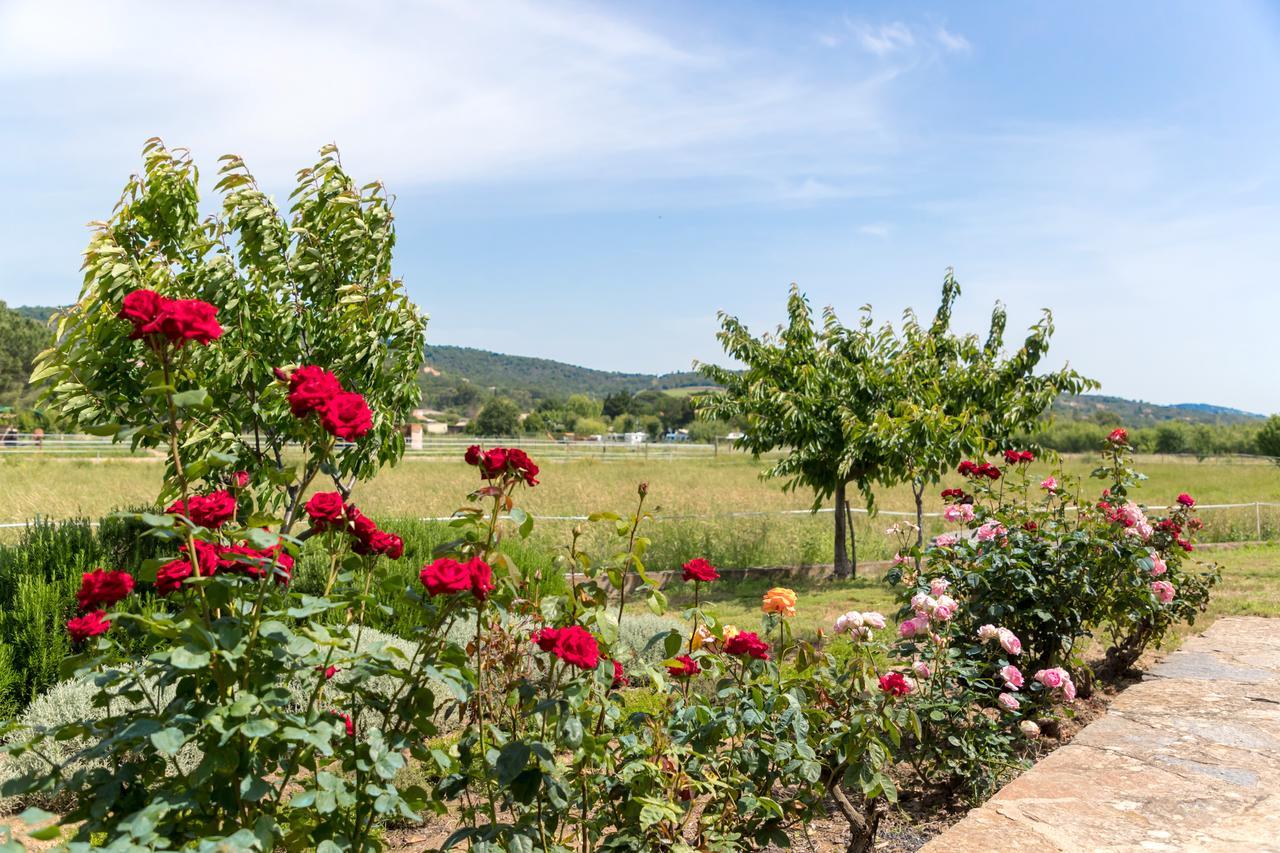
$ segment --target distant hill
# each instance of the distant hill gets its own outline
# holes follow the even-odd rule
[[[43,324],[47,322],[53,314],[61,309],[60,307],[50,306],[13,306],[10,310],[28,319],[35,320]]]
[[[637,392],[652,389],[684,394],[707,387],[705,377],[690,371],[655,374],[603,371],[548,359],[497,353],[477,348],[443,345],[428,345],[425,350],[424,383],[463,380],[479,388],[496,387],[504,391],[525,391],[541,397],[550,396],[566,397],[576,393],[585,393],[600,398],[619,391]],[[1224,424],[1255,423],[1266,416],[1232,408],[1201,403],[1161,405],[1104,395],[1061,396],[1053,405],[1053,414],[1060,420],[1079,420],[1136,427],[1152,426],[1172,421],[1194,424]],[[11,312],[44,323],[59,308],[43,306],[14,306]]]
[[[1104,395],[1061,396],[1054,404],[1053,414],[1060,419],[1123,423],[1131,427],[1143,427],[1173,421],[1195,424],[1227,424],[1255,422],[1266,416],[1232,408],[1199,403],[1161,405]]]
[[[671,390],[706,386],[706,378],[692,371],[661,374],[626,373],[598,370],[547,359],[503,354],[475,348],[443,345],[428,345],[425,352],[427,372],[438,371],[442,378],[464,378],[476,386],[536,392],[546,395],[566,397],[577,392],[599,397],[620,391]]]

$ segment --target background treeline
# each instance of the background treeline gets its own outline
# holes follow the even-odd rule
[[[1226,454],[1273,455],[1259,444],[1259,436],[1268,420],[1254,419],[1247,422],[1225,423],[1201,423],[1169,422],[1147,427],[1127,427],[1131,444],[1141,453],[1183,454],[1203,458]],[[1094,452],[1109,432],[1117,426],[1127,425],[1116,418],[1103,423],[1091,421],[1056,419],[1033,439],[1041,446],[1061,452]]]
[[[546,359],[500,354],[470,347],[428,346],[420,379],[424,407],[446,420],[468,419],[471,433],[491,435],[597,435],[643,431],[656,441],[677,430],[687,430],[691,441],[706,442],[744,429],[746,425],[696,420],[691,395],[706,388],[706,379],[694,372],[676,372],[658,375],[601,371]],[[1099,394],[1060,398],[1053,407],[1051,421],[1035,439],[1041,446],[1063,452],[1091,452],[1112,428],[1122,425],[1129,429],[1132,442],[1140,452],[1190,455],[1199,458],[1227,454],[1280,456],[1280,420],[1204,404],[1157,405]],[[9,307],[0,301],[0,426],[14,426],[23,431],[58,428],[34,408],[37,392],[26,384],[33,358],[48,344],[47,320],[56,309],[44,306]]]

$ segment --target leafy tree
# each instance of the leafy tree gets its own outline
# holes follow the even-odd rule
[[[4,302],[0,300],[0,403],[16,403],[23,395],[34,359],[46,344],[49,333],[44,324],[28,318],[6,306]]]
[[[922,326],[913,311],[906,310],[901,335],[894,335],[885,327],[882,352],[888,357],[887,381],[893,386],[885,407],[868,425],[851,430],[858,441],[868,445],[867,456],[881,458],[875,477],[885,487],[909,481],[915,501],[918,543],[922,542],[923,496],[926,487],[936,483],[965,456],[1007,449],[1016,437],[1032,431],[1060,393],[1076,394],[1097,384],[1066,367],[1050,373],[1035,373],[1047,351],[1053,331],[1052,314],[1046,309],[1013,355],[1005,355],[1004,338],[1007,316],[1002,304],[994,306],[985,342],[973,334],[958,335],[951,329],[951,318],[960,287],[951,270],[946,271],[940,304],[929,327]]]
[[[422,358],[425,323],[390,270],[395,235],[390,196],[379,182],[359,186],[344,172],[335,146],[322,147],[318,163],[299,172],[287,217],[261,189],[238,156],[223,156],[216,189],[223,194],[221,214],[201,217],[197,169],[185,149],[170,150],[154,138],[143,148],[144,170],[129,180],[111,218],[96,225],[84,262],[85,282],[78,302],[57,316],[55,344],[39,356],[32,381],[47,381],[47,400],[78,428],[145,447],[163,444],[166,432],[150,421],[149,401],[190,376],[208,377],[208,385],[183,396],[184,454],[200,466],[220,464],[247,470],[253,479],[287,484],[284,531],[288,531],[308,485],[322,473],[347,497],[357,481],[371,476],[381,464],[396,462],[404,452],[401,417],[420,400],[416,376]],[[322,447],[302,460],[290,459],[285,449],[297,440],[299,427],[280,388],[276,371],[302,364],[324,365],[347,385],[360,387],[373,414],[373,431],[359,443],[340,443],[331,456]],[[185,347],[169,381],[139,359],[117,316],[125,294],[143,287],[172,298],[199,298],[220,307],[217,319],[225,331],[217,347]],[[185,471],[193,480],[209,472]]]
[[[631,392],[623,390],[609,394],[604,399],[602,412],[605,417],[614,418],[630,412],[630,408],[633,396]]]
[[[504,397],[495,397],[486,403],[473,423],[475,434],[486,436],[510,436],[520,433],[520,410],[512,400]]]
[[[858,436],[886,403],[884,335],[871,329],[868,317],[856,330],[843,327],[831,308],[824,309],[821,326],[815,325],[808,301],[793,284],[788,302],[788,324],[775,335],[753,336],[737,318],[720,312],[721,330],[717,335],[727,355],[746,366],[741,371],[715,365],[699,365],[703,375],[723,389],[698,397],[699,414],[710,419],[746,421],[745,435],[735,445],[757,455],[782,450],[782,457],[762,473],[763,477],[782,479],[784,489],[808,488],[814,492],[814,512],[830,497],[835,499],[835,572],[841,578],[856,571],[856,552],[846,542],[852,530],[846,495],[848,483],[857,484],[869,504],[873,501],[871,485],[879,479],[880,449],[858,440]]]
[[[1276,463],[1280,465],[1280,415],[1271,415],[1259,431],[1255,440],[1257,452],[1262,455],[1272,457]]]
[[[901,335],[888,324],[876,327],[867,305],[856,328],[844,327],[830,307],[824,311],[821,328],[815,326],[807,300],[793,286],[788,305],[789,324],[775,336],[753,337],[737,319],[721,314],[720,339],[727,353],[747,366],[740,373],[708,364],[703,373],[725,390],[700,398],[702,416],[713,418],[746,418],[745,437],[736,444],[758,454],[781,449],[785,455],[763,475],[784,478],[786,488],[809,487],[815,492],[814,510],[834,495],[836,573],[842,577],[856,568],[844,541],[852,525],[846,495],[847,484],[855,484],[874,512],[874,486],[912,482],[920,522],[925,486],[936,481],[965,454],[982,452],[1034,427],[1059,392],[1075,393],[1093,384],[1068,369],[1041,376],[1034,374],[1053,332],[1048,312],[1011,357],[1003,353],[1005,310],[997,305],[985,343],[975,335],[956,335],[950,328],[952,309],[960,290],[952,272],[947,271],[940,306],[927,329],[908,310]]]
[[[565,404],[565,409],[574,416],[582,418],[600,418],[603,412],[603,407],[601,401],[586,394],[572,394]]]

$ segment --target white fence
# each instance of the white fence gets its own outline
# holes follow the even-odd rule
[[[421,445],[406,447],[406,459],[460,459],[469,445],[478,444],[484,447],[516,443],[537,460],[557,460],[591,458],[607,461],[634,459],[670,460],[713,457],[731,450],[730,442],[726,441],[710,444],[673,441],[637,443],[610,441],[561,441],[546,439],[430,435],[422,437]],[[40,434],[11,432],[0,436],[0,454],[19,455],[39,454],[80,456],[87,455],[119,455],[132,453],[127,443],[113,442],[111,438],[77,434],[52,433]]]

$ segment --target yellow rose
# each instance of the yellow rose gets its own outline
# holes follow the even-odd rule
[[[768,590],[764,595],[762,601],[762,610],[766,613],[776,613],[784,617],[791,617],[796,615],[796,594],[793,590],[779,587]]]
[[[724,642],[739,634],[740,630],[735,626],[727,624],[722,627],[721,641]]]
[[[693,650],[697,650],[709,645],[713,645],[716,641],[714,635],[703,625],[699,625],[693,635],[691,641],[691,646]]]

